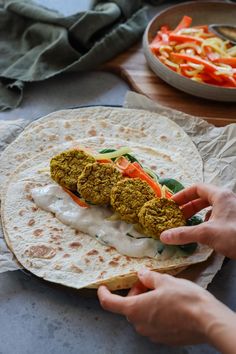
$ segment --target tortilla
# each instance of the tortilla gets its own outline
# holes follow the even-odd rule
[[[143,268],[147,268],[161,272],[178,272],[180,268],[206,260],[213,251],[206,246],[201,245],[193,255],[165,260],[159,260],[148,258],[133,258],[121,255],[115,249],[101,245],[98,241],[85,234],[78,232],[63,224],[50,213],[37,208],[31,197],[31,190],[36,187],[46,185],[52,182],[49,174],[42,171],[49,166],[49,162],[52,156],[78,143],[77,141],[50,149],[21,164],[10,179],[2,205],[2,214],[4,231],[8,244],[21,264],[27,269],[36,275],[50,281],[79,289],[85,287],[97,287],[101,284],[107,284],[111,290],[123,288],[129,288],[137,279],[137,271]],[[153,147],[129,142],[129,146],[140,161],[145,161],[148,167],[156,168],[158,173],[158,166],[162,166],[163,172],[169,176],[175,177],[177,165],[172,162],[178,157],[175,149],[171,149],[173,153],[168,155],[172,159],[166,158],[166,154]],[[108,147],[116,147],[125,144],[123,140],[95,137],[78,141],[80,144],[95,151]],[[196,181],[196,176],[185,175],[185,171],[179,164],[178,175],[189,185]]]
[[[119,108],[95,107],[55,112],[29,125],[25,130],[2,154],[0,160],[0,180],[2,199],[2,210],[4,234],[9,247],[23,266],[36,275],[50,281],[79,289],[83,287],[98,287],[100,283],[105,283],[112,289],[129,288],[137,279],[137,271],[144,267],[162,272],[177,273],[188,265],[204,261],[208,258],[212,251],[207,246],[200,246],[196,252],[191,256],[159,262],[149,258],[138,259],[120,255],[113,249],[105,247],[89,236],[76,232],[53,217],[50,213],[37,209],[31,199],[30,190],[36,185],[51,183],[49,175],[45,173],[37,173],[41,168],[48,167],[52,156],[68,148],[81,144],[97,151],[103,148],[111,148],[117,146],[130,146],[139,160],[151,168],[161,176],[176,178],[186,186],[203,180],[203,169],[202,160],[195,146],[189,137],[179,126],[169,119],[160,115],[140,110],[134,110]]]

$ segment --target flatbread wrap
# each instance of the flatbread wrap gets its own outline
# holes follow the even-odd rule
[[[129,146],[135,156],[149,168],[163,177],[174,177],[184,185],[188,186],[203,179],[202,164],[201,158],[191,140],[176,124],[163,117],[141,111],[117,109],[102,109],[89,109],[89,118],[81,116],[80,109],[73,113],[73,118],[67,119],[66,110],[59,120],[42,120],[39,126],[33,126],[15,141],[15,145],[9,148],[2,157],[2,182],[6,186],[2,192],[2,220],[6,241],[20,263],[27,269],[36,275],[50,281],[79,289],[85,287],[97,287],[101,284],[106,284],[112,290],[130,287],[137,279],[137,272],[144,267],[161,272],[177,273],[182,269],[192,264],[205,261],[213,251],[206,246],[200,245],[192,255],[179,254],[169,257],[136,257],[128,256],[119,252],[115,248],[103,244],[96,239],[85,233],[71,227],[62,222],[49,211],[44,210],[35,203],[32,191],[36,188],[43,188],[56,183],[52,179],[48,170],[51,158],[55,155],[69,149],[80,146],[84,146],[91,151],[99,151],[108,147],[118,148],[125,145]],[[10,176],[13,167],[15,171]],[[67,129],[71,131],[70,136]]]

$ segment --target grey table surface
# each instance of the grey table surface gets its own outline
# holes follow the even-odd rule
[[[205,353],[214,354],[218,352],[207,345],[190,346],[174,348],[162,345],[155,345],[143,337],[137,335],[130,324],[123,317],[103,311],[100,306],[96,297],[96,293],[86,294],[66,288],[54,286],[26,273],[18,271],[0,274],[0,354],[40,354],[44,353],[57,354],[63,353],[78,354],[92,353],[103,354],[142,354],[146,353],[179,354],[194,354]],[[92,72],[79,74],[68,74],[39,83],[32,84],[27,86],[23,103],[20,107],[12,111],[0,113],[0,120],[22,118],[31,121],[58,109],[88,105],[122,105],[125,94],[129,88],[121,79],[108,73],[100,72]],[[232,309],[236,310],[236,267],[234,261],[229,261],[216,276],[209,288],[212,293]],[[92,1],[86,0],[72,0],[65,2],[61,0],[37,0],[43,5],[56,8],[67,15],[79,10],[88,9]]]

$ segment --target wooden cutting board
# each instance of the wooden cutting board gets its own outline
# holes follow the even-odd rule
[[[143,52],[141,44],[140,44],[133,47],[124,53],[118,56],[103,66],[103,70],[109,71],[117,74],[127,82],[134,91],[145,95],[160,104],[195,116],[199,116],[205,119],[209,122],[217,126],[224,126],[231,123],[236,123],[236,103],[219,102],[198,98],[187,94],[172,87],[163,81],[154,74],[148,66]]]

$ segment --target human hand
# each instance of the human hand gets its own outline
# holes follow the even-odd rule
[[[236,259],[236,194],[229,190],[206,184],[198,184],[181,191],[171,198],[181,207],[186,219],[189,218],[201,210],[209,206],[213,206],[210,213],[208,212],[205,222],[199,225],[175,228],[163,232],[160,237],[161,241],[167,244],[184,244],[194,242],[198,242],[209,246],[225,256]]]
[[[149,271],[139,272],[139,281],[130,291],[127,297],[112,294],[105,286],[100,286],[98,290],[98,296],[102,307],[107,310],[124,315],[135,328],[138,333],[147,337],[154,342],[162,343],[172,345],[183,345],[200,343],[207,341],[209,323],[213,327],[211,317],[206,313],[216,314],[219,308],[223,307],[229,310],[209,293],[195,284],[189,281],[175,278],[171,276]],[[153,289],[147,293],[147,289]]]

